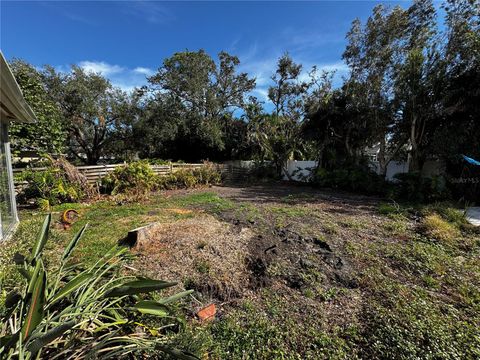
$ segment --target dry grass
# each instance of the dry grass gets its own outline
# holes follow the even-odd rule
[[[441,217],[437,214],[433,214],[425,216],[423,223],[427,234],[433,238],[442,241],[450,243],[457,239],[457,238],[461,237],[461,233],[453,224],[448,222]]]
[[[244,292],[248,282],[248,275],[244,259],[247,252],[247,246],[252,237],[252,232],[246,227],[239,232],[233,231],[231,225],[221,222],[209,215],[202,214],[195,217],[161,224],[137,252],[138,258],[134,266],[154,277],[160,279],[175,279],[183,281],[186,287],[193,288],[208,296],[216,297],[223,300],[228,300]]]

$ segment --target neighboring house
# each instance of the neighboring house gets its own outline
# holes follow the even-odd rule
[[[394,181],[396,174],[403,173],[408,173],[409,165],[408,159],[406,160],[392,160],[388,163],[386,175],[385,179],[390,181]],[[431,158],[426,160],[422,169],[421,174],[426,177],[436,176],[444,173],[444,163],[437,159]],[[380,174],[380,167],[378,159],[378,156],[380,149],[379,145],[375,145],[364,149],[364,153],[370,161],[370,168],[378,174]]]
[[[25,100],[19,87],[2,53],[0,51],[0,241],[12,235],[18,222],[12,171],[10,147],[8,136],[8,127],[11,122],[31,122],[35,121],[35,115]]]

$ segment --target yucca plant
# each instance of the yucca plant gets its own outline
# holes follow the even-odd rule
[[[6,312],[0,334],[0,352],[2,359],[32,359],[47,358],[51,359],[112,358],[135,357],[140,354],[152,351],[156,353],[160,351],[180,359],[198,359],[194,355],[169,347],[165,328],[177,324],[175,318],[170,316],[168,304],[188,295],[190,291],[181,292],[157,301],[142,298],[147,294],[174,286],[177,283],[120,275],[121,264],[125,259],[127,250],[123,248],[113,248],[92,266],[86,268],[79,264],[70,264],[68,259],[86,230],[87,224],[78,232],[65,248],[57,269],[50,271],[45,268],[42,253],[48,238],[51,215],[47,215],[30,256],[15,255],[14,260],[26,283],[24,293],[12,292],[7,296],[5,304]],[[174,323],[157,329],[150,329],[132,319],[137,315],[144,314],[154,315]]]

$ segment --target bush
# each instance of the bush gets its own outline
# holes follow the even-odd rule
[[[219,184],[221,181],[221,175],[214,165],[206,162],[203,167],[191,169],[180,169],[169,175],[157,177],[156,184],[156,188],[160,190],[164,190],[184,188],[192,188],[198,186]]]
[[[313,183],[321,187],[327,187],[369,194],[385,194],[388,187],[384,179],[368,168],[359,166],[353,166],[341,169],[337,169],[329,171],[323,168],[318,168],[314,174]]]
[[[153,189],[156,182],[156,176],[152,169],[147,161],[136,161],[117,168],[112,172],[103,177],[101,183],[102,190],[107,193],[115,195],[118,194],[134,192],[146,193]]]
[[[430,178],[421,176],[419,173],[401,173],[394,176],[397,181],[395,187],[394,196],[397,198],[415,202],[433,202],[450,198],[450,193],[446,185],[445,179],[441,176],[435,176]]]
[[[28,169],[22,172],[16,179],[20,181],[26,181],[27,185],[21,191],[18,197],[20,202],[25,202],[33,198],[36,204],[43,208],[48,209],[50,205],[54,205],[66,202],[77,202],[93,195],[95,190],[88,184],[87,180],[76,168],[63,158],[55,160],[51,158],[47,158],[47,166],[45,170],[41,171],[35,171]]]
[[[175,283],[121,275],[120,271],[128,249],[115,247],[89,269],[81,264],[69,264],[70,256],[86,229],[86,224],[66,247],[57,268],[51,271],[44,267],[43,250],[48,238],[51,215],[48,215],[30,255],[26,257],[17,253],[14,258],[20,273],[25,279],[24,292],[14,291],[7,296],[5,303],[6,312],[3,317],[0,332],[0,352],[5,359],[64,358],[143,358],[145,353],[151,351],[160,351],[184,359],[198,359],[197,357],[168,347],[169,334],[165,328],[149,328],[141,317],[146,315],[162,320],[168,318],[169,327],[174,319],[169,316],[170,311],[168,304],[192,292],[186,291],[156,301],[145,299],[146,295],[174,286]]]

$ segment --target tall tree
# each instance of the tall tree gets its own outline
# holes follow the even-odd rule
[[[392,105],[393,93],[393,86],[392,75],[395,63],[395,59],[399,51],[399,46],[406,24],[406,12],[399,7],[391,9],[386,8],[382,5],[378,5],[373,9],[373,13],[363,28],[358,18],[353,22],[351,29],[347,34],[348,43],[343,57],[350,69],[350,75],[344,86],[351,110],[355,110],[358,116],[352,118],[351,128],[362,132],[371,143],[378,144],[379,150],[378,157],[380,174],[385,175],[388,164],[398,152],[406,140],[392,142],[392,128],[396,121],[396,112]]]
[[[246,94],[255,87],[255,80],[249,78],[246,73],[238,73],[239,59],[225,52],[219,53],[218,65],[203,49],[196,52],[187,51],[175,54],[166,60],[156,74],[148,79],[155,94],[152,101],[162,103],[168,102],[170,106],[174,105],[175,109],[169,108],[179,122],[175,126],[175,138],[179,151],[176,157],[181,157],[186,160],[197,160],[217,154],[225,148],[225,134],[223,130],[225,119],[231,119],[235,110],[244,107]],[[169,126],[165,121],[170,116],[163,111],[163,118],[152,117],[149,122],[157,122]],[[195,146],[195,150],[188,148]]]
[[[479,86],[480,80],[480,2],[472,0],[449,0],[444,3],[446,29],[445,34],[446,43],[443,49],[443,71],[442,76],[443,80],[441,106],[441,118],[435,129],[432,151],[446,162],[449,173],[456,177],[460,176],[464,168],[464,163],[461,159],[460,154],[465,154],[475,158],[480,158],[480,123],[477,118],[480,111],[480,90]]]
[[[437,108],[438,98],[441,92],[438,86],[441,76],[439,76],[437,64],[440,57],[436,45],[436,12],[431,0],[416,0],[408,10],[408,22],[402,51],[403,55],[397,67],[395,76],[396,98],[402,117],[398,132],[408,134],[409,150],[409,172],[420,172],[427,155],[427,150],[432,137],[432,131],[437,114]]]
[[[96,163],[108,153],[108,146],[114,138],[114,133],[128,115],[127,94],[113,87],[109,81],[98,73],[88,72],[77,66],[72,66],[71,71],[67,73],[60,73],[48,66],[45,71],[45,79],[51,95],[59,105],[68,128],[70,136],[69,151],[81,161],[91,165]]]
[[[300,124],[303,119],[307,97],[308,84],[300,80],[302,66],[294,62],[287,53],[278,59],[276,72],[272,77],[274,85],[269,88],[268,96],[274,107],[274,112],[270,115],[257,112],[249,121],[251,137],[260,148],[263,159],[268,160],[272,160],[279,174],[284,173],[289,176],[285,168],[287,161],[302,150],[302,142],[300,134],[301,130]]]
[[[13,154],[26,150],[34,151],[42,154],[59,154],[65,151],[67,135],[67,128],[64,122],[59,108],[55,102],[51,99],[45,86],[42,75],[35,67],[20,59],[15,59],[10,64],[13,73],[20,87],[27,102],[35,113],[37,121],[34,123],[12,123],[9,129],[12,145]]]

